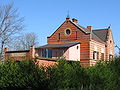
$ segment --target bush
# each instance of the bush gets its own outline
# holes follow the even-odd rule
[[[60,61],[58,65],[53,67],[49,67],[47,72],[48,72],[49,81],[50,81],[49,87],[51,90],[54,89],[58,90],[59,89],[63,90],[63,89],[67,90],[74,89],[79,89],[85,86],[86,88],[89,84],[89,76],[86,72],[85,69],[80,66],[80,62],[73,62],[70,64],[68,64],[65,60],[61,60],[63,61]]]
[[[0,67],[0,87],[1,89],[16,88],[23,88],[25,89],[30,88],[28,89],[33,88],[41,88],[41,89],[45,87],[47,88],[46,85],[46,79],[47,81],[44,70],[43,68],[39,68],[32,60],[24,60],[20,62],[17,62],[9,61],[5,64],[1,64]]]
[[[115,60],[112,60],[112,61],[108,63],[108,67],[111,71],[113,74],[110,76],[112,77],[110,81],[110,84],[108,84],[108,89],[111,88],[113,88],[115,90],[119,90],[120,88],[120,58],[115,58]]]
[[[94,90],[119,90],[120,86],[120,76],[116,71],[120,72],[120,66],[119,68],[120,63],[120,59],[119,62],[117,59],[109,62],[105,62],[101,61],[96,64],[95,66],[91,67],[88,68],[88,71],[87,71],[90,77],[90,81],[91,89]]]
[[[14,88],[15,89],[31,89],[58,90],[119,90],[120,88],[120,58],[116,58],[115,60],[108,62],[102,62],[104,61],[99,62],[94,66],[85,68],[80,66],[80,62],[68,62],[65,60],[58,60],[59,62],[59,64],[52,66],[49,67],[44,69],[44,67],[38,67],[38,65],[36,65],[34,61],[30,60],[24,60],[20,62],[9,61],[5,64],[0,64],[0,89],[10,89]]]

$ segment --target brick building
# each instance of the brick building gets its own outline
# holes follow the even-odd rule
[[[105,29],[100,29],[94,30],[93,31],[92,26],[87,26],[86,28],[78,24],[78,20],[74,18],[71,20],[68,16],[66,19],[60,27],[49,37],[47,37],[47,40],[48,44],[39,47],[34,49],[32,54],[28,54],[30,55],[28,56],[33,55],[33,57],[36,55],[40,57],[53,58],[65,58],[66,60],[73,61],[80,61],[81,64],[86,66],[90,66],[95,64],[98,60],[109,60],[114,57],[114,42],[112,34],[111,28],[109,27]],[[11,52],[7,51],[6,54]],[[44,62],[43,60],[40,62]],[[49,60],[48,61],[49,63]],[[46,64],[46,61],[45,62]]]
[[[79,61],[80,61],[82,65],[86,65],[90,66],[95,64],[98,60],[109,60],[114,57],[114,42],[112,34],[111,28],[109,27],[105,29],[100,29],[94,30],[93,31],[92,26],[87,26],[87,28],[84,27],[78,24],[78,20],[74,18],[71,20],[68,16],[66,19],[60,27],[49,37],[47,37],[47,42],[49,43],[45,45],[38,48],[37,49],[36,54],[39,50],[38,55],[42,57],[55,58],[65,58],[66,60]]]

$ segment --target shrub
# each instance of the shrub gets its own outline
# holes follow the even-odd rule
[[[119,83],[120,78],[120,74],[119,77],[117,73],[116,75],[116,70],[119,71],[120,69],[116,67],[116,63],[117,65],[119,61],[120,64],[120,61],[115,60],[113,61],[108,62],[104,62],[102,61],[101,63],[101,61],[96,64],[95,66],[91,67],[88,68],[88,71],[87,71],[90,77],[90,81],[91,89],[94,90],[119,90],[120,86],[119,84],[120,82]]]
[[[80,66],[80,62],[73,62],[70,64],[68,64],[65,60],[61,60],[63,61],[60,61],[58,65],[53,67],[49,67],[47,73],[48,71],[49,82],[50,80],[49,84],[50,82],[49,87],[51,89],[57,89],[57,90],[59,89],[64,90],[62,89],[68,90],[72,89],[76,89],[80,88],[84,86],[86,87],[88,85],[89,81],[89,77],[86,72],[85,69]]]
[[[95,66],[85,68],[80,66],[80,62],[68,62],[65,60],[58,60],[59,62],[60,63],[54,66],[50,66],[46,69],[43,68],[45,67],[38,67],[38,65],[36,65],[34,61],[30,60],[24,60],[20,62],[9,61],[5,64],[0,64],[0,89],[12,89],[10,88],[19,89],[33,89],[58,90],[119,90],[120,88],[120,58],[116,58],[115,60],[108,62],[99,61]]]
[[[46,79],[47,81],[44,70],[43,68],[39,68],[32,60],[22,60],[24,61],[18,62],[9,61],[5,64],[1,64],[0,67],[0,88],[3,89],[8,88],[6,89],[11,88],[25,88],[23,89],[27,88],[25,89],[30,88],[41,88],[41,89],[45,87],[47,88],[46,85]]]

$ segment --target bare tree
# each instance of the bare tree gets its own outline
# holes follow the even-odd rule
[[[36,34],[32,32],[33,33],[27,33],[22,35],[15,38],[12,45],[14,50],[26,50],[30,49],[31,46],[37,46],[38,45],[38,41],[37,36]]]
[[[1,44],[0,49],[0,54],[2,58],[3,54],[3,49],[5,46],[13,36],[13,35],[17,33],[23,29],[23,21],[24,21],[23,17],[19,17],[19,15],[17,11],[19,11],[13,7],[13,4],[6,4],[8,5],[4,5],[0,6],[0,46]]]

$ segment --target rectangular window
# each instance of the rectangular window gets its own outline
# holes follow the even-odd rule
[[[48,58],[52,58],[52,50],[48,49]]]
[[[76,30],[76,41],[78,38],[78,32]]]
[[[109,60],[112,60],[113,59],[113,55],[110,54],[109,56]]]
[[[101,53],[101,60],[104,60],[104,53]]]
[[[52,58],[52,50],[48,49],[42,49],[42,57]]]
[[[93,54],[93,59],[96,59],[96,51],[94,51]]]
[[[93,59],[98,60],[99,58],[99,52],[93,51]]]
[[[46,57],[47,54],[46,49],[42,49],[42,57]]]
[[[99,52],[97,52],[97,60],[99,60]]]
[[[60,33],[58,33],[58,40],[60,40]]]

